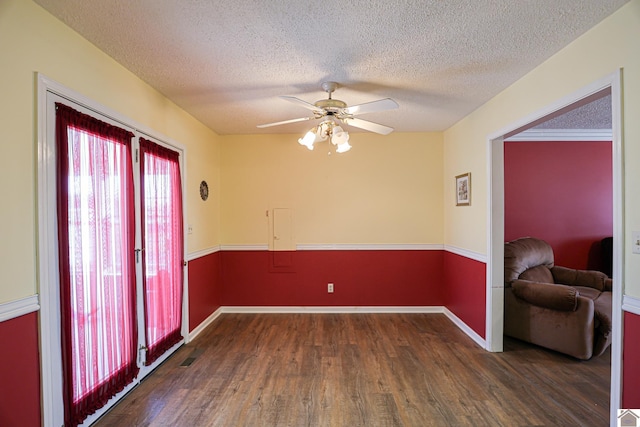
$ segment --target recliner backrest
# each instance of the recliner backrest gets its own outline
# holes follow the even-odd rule
[[[530,237],[526,237],[505,243],[504,256],[505,286],[509,287],[512,281],[518,279],[537,281],[547,283],[553,283],[553,277],[550,270],[554,265],[554,257],[552,248],[548,243],[542,240]]]

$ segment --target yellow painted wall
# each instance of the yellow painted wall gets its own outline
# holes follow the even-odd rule
[[[0,4],[0,92],[2,99],[0,106],[0,187],[0,303],[17,300],[37,293],[36,272],[36,232],[37,214],[35,210],[36,192],[36,83],[35,72],[39,72],[71,89],[119,113],[184,145],[187,150],[187,221],[194,225],[194,234],[188,237],[188,251],[195,251],[219,244],[219,205],[216,191],[219,187],[219,144],[217,135],[173,104],[149,86],[41,8],[28,0],[3,0]],[[206,204],[199,200],[198,186],[201,179],[207,179],[214,190],[212,199]]]
[[[183,144],[187,149],[187,221],[195,231],[187,237],[189,253],[221,244],[268,244],[266,209],[287,205],[294,209],[295,240],[300,244],[392,244],[396,243],[445,244],[482,253],[487,251],[487,136],[623,66],[624,70],[625,230],[640,230],[640,198],[632,184],[640,180],[640,122],[634,119],[640,112],[640,57],[637,46],[640,35],[640,0],[634,0],[444,133],[391,134],[385,137],[364,133],[352,134],[352,152],[328,156],[327,149],[310,152],[296,143],[298,135],[218,136],[31,1],[5,0],[0,5],[0,90],[6,102],[0,103],[0,143],[4,154],[0,158],[0,268],[3,272],[0,287],[0,304],[37,293],[36,275],[35,146],[35,72],[39,72],[92,99]],[[472,172],[472,207],[454,207],[454,175]],[[624,248],[628,293],[640,297],[640,268],[627,241]],[[212,196],[206,203],[199,200],[198,185],[202,179],[208,181]]]
[[[623,89],[623,111],[625,118],[623,128],[626,190],[624,195],[626,240],[625,251],[626,293],[640,297],[640,256],[631,254],[630,236],[631,230],[640,230],[640,194],[635,183],[640,182],[640,117],[640,49],[637,44],[640,39],[640,0],[633,0],[477,110],[462,120],[444,133],[445,215],[445,243],[487,254],[487,136],[531,114],[619,69],[624,68]],[[470,209],[455,208],[453,201],[453,176],[471,170],[473,177],[473,194],[474,206]]]
[[[223,136],[221,146],[222,170],[222,244],[245,245],[269,245],[267,210],[276,207],[289,207],[294,209],[294,231],[296,244],[443,244],[443,211],[442,202],[443,150],[441,133],[394,133],[384,136],[367,133],[352,133],[350,142],[353,148],[348,153],[338,154],[330,150],[328,142],[318,144],[312,152],[297,143],[298,135]]]

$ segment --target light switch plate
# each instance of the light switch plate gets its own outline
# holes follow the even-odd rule
[[[632,234],[632,252],[635,254],[640,254],[640,231],[633,231]]]

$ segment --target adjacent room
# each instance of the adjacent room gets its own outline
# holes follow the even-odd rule
[[[221,426],[615,425],[640,407],[640,285],[640,199],[632,185],[640,176],[640,59],[640,0],[426,2],[267,2],[0,0],[0,66],[2,170],[0,321],[0,426],[174,425]],[[513,241],[535,253],[514,263]]]

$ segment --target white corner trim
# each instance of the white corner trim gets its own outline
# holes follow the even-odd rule
[[[190,342],[205,329],[219,317],[223,312],[223,308],[221,307],[215,311],[200,324],[192,331],[188,335],[186,341],[188,343]]]
[[[28,297],[0,304],[0,322],[9,320],[40,310],[39,297],[37,294]]]
[[[633,296],[623,295],[622,310],[626,311],[640,316],[640,298],[632,297]]]
[[[226,251],[268,251],[268,245],[254,244],[256,245],[221,245],[219,250]]]
[[[262,314],[326,314],[376,313],[414,313],[418,314],[429,313],[443,313],[444,307],[440,306],[226,306],[221,308],[223,313]]]
[[[222,246],[218,245],[213,247],[197,251],[192,252],[187,254],[186,260],[188,261],[192,261],[199,258],[215,253],[221,250],[221,247]]]
[[[611,129],[528,129],[518,134],[505,139],[505,142],[536,142],[551,141],[555,142],[564,141],[612,141],[613,133]]]
[[[486,341],[478,334],[453,313],[449,309],[445,308],[444,313],[447,317],[450,320],[461,330],[482,348],[486,350]]]
[[[297,250],[305,251],[320,250],[376,250],[380,251],[385,250],[443,250],[443,245],[439,244],[298,244],[296,246]]]
[[[484,263],[487,263],[487,255],[476,252],[469,250],[453,246],[445,245],[444,248],[446,251],[468,258]]]

